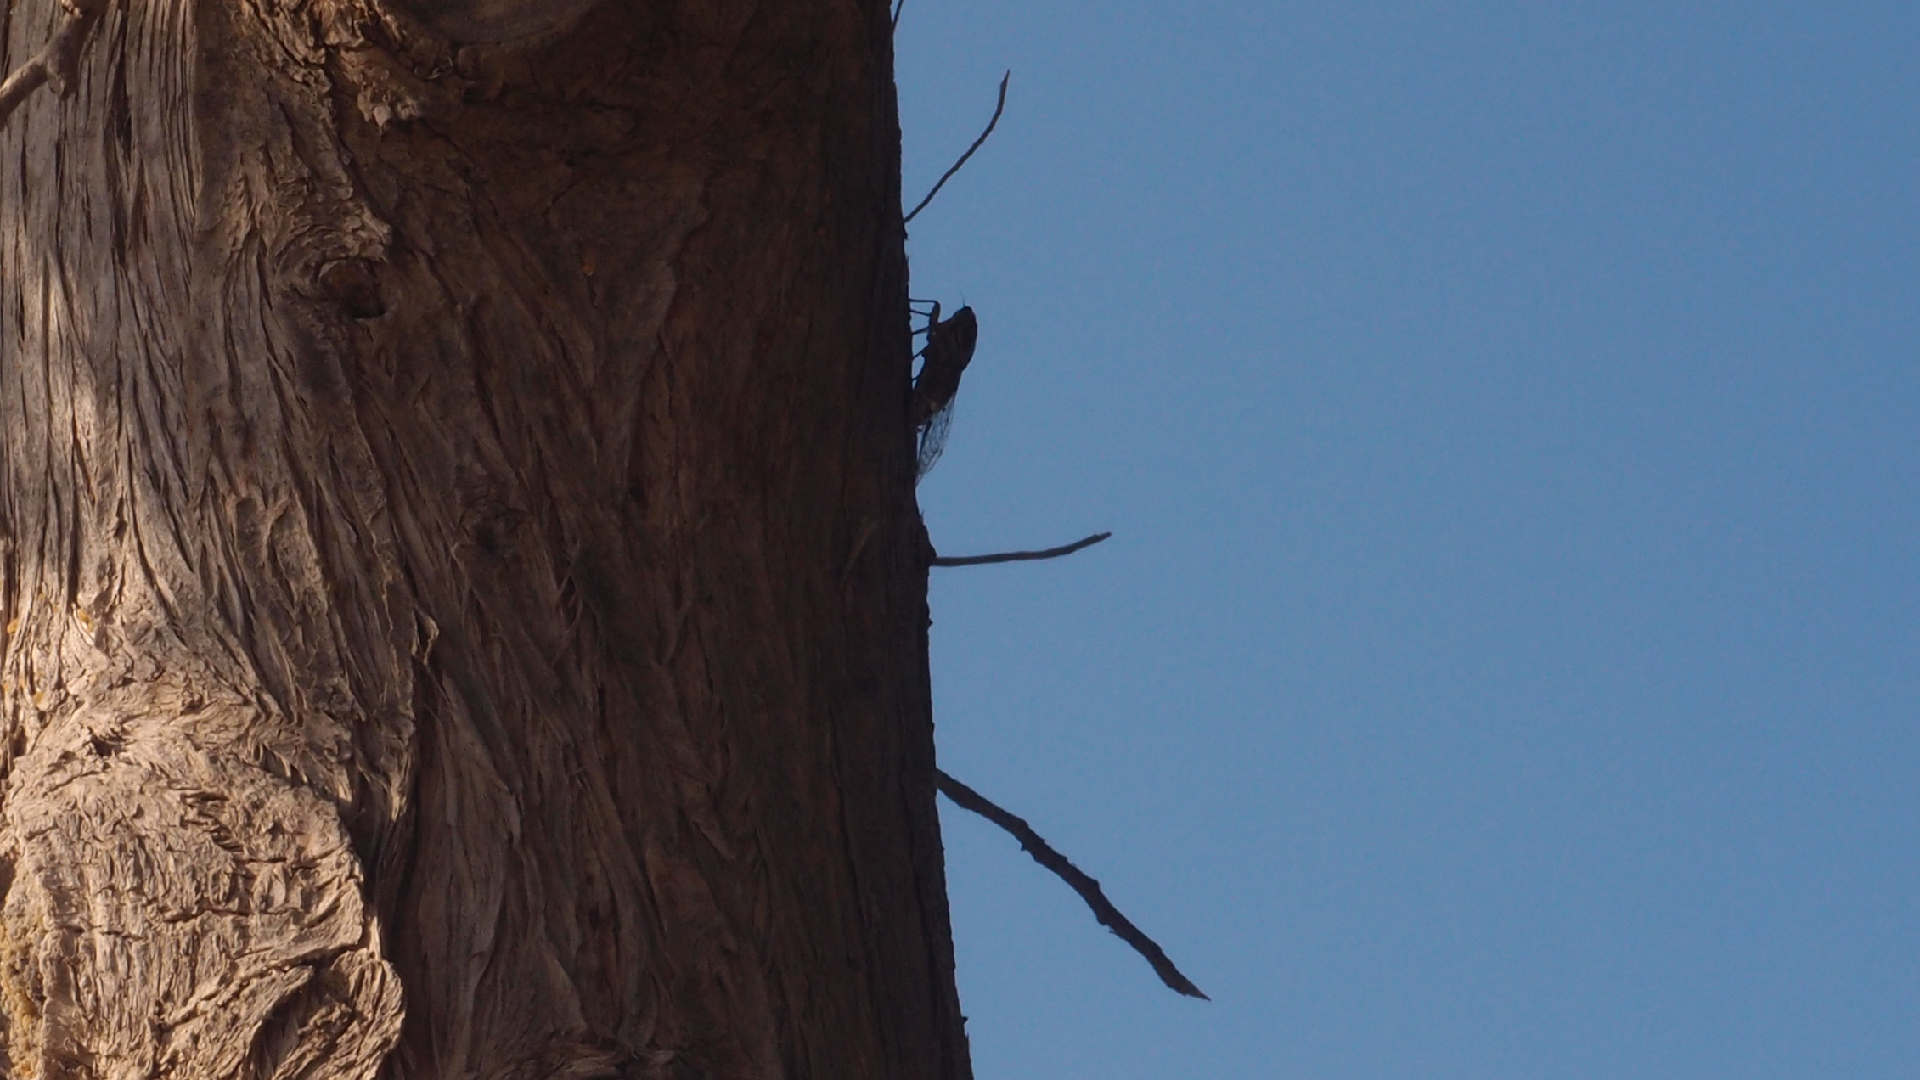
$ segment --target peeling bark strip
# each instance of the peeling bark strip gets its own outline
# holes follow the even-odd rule
[[[121,0],[90,29],[67,95],[25,94],[0,133],[0,994],[6,1064],[15,1078],[922,1078],[966,1078],[938,833],[925,647],[925,540],[914,505],[909,341],[888,14],[883,0],[608,2],[585,0]],[[18,0],[5,15],[0,71],[35,63],[70,17],[57,0]]]

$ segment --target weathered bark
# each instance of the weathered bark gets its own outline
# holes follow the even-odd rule
[[[0,1000],[15,1077],[965,1077],[934,795],[924,630],[927,547],[913,503],[905,277],[887,8],[877,0],[422,0],[403,12],[368,0],[119,0],[94,30],[71,98],[40,92],[0,132],[0,600],[5,616]],[[57,0],[18,0],[4,27],[9,67],[41,48],[60,17]]]

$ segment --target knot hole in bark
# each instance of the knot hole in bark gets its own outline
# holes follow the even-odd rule
[[[373,319],[384,314],[386,307],[380,292],[378,277],[370,260],[356,258],[334,259],[322,265],[316,275],[315,285],[318,296],[336,305],[352,318],[359,320]]]

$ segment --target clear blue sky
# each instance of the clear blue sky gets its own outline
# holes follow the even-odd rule
[[[1014,69],[1008,113],[991,141],[910,230],[916,295],[975,306],[982,328],[944,459],[919,489],[935,543],[949,555],[1051,545],[1110,528],[1113,541],[1058,563],[935,571],[933,644],[939,748],[945,767],[1033,822],[1080,863],[1216,1000],[1177,998],[1006,837],[961,811],[944,809],[960,977],[980,1080],[1154,1078],[1901,1078],[1920,1076],[1920,4],[1907,3],[1028,2],[908,0],[897,40],[910,203],[979,131],[1002,69]]]

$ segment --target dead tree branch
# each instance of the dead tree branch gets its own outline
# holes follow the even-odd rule
[[[1128,920],[1104,895],[1097,881],[1082,871],[1039,836],[1025,820],[1007,811],[941,770],[935,769],[937,788],[958,806],[984,817],[1016,838],[1024,849],[1039,863],[1073,888],[1092,910],[1096,918],[1147,960],[1166,986],[1181,994],[1205,1000],[1211,1000],[1179,971],[1160,946]]]
[[[908,223],[929,204],[949,179],[957,173],[960,169],[984,143],[993,131],[1004,110],[1010,73],[1010,69],[1004,76],[999,87],[997,106],[989,123],[980,135],[954,165],[945,172],[928,193],[903,219],[903,224]]]
[[[78,84],[78,65],[81,49],[104,9],[104,0],[69,0],[64,6],[64,15],[53,36],[44,48],[0,83],[0,125],[4,125],[14,110],[39,87],[50,82],[61,96],[67,95]]]
[[[1021,551],[972,556],[935,556],[930,565],[945,567],[979,565],[1009,562],[1047,560],[1072,554],[1110,538],[1113,534],[1109,531],[1095,534],[1070,544],[1038,551]]]

